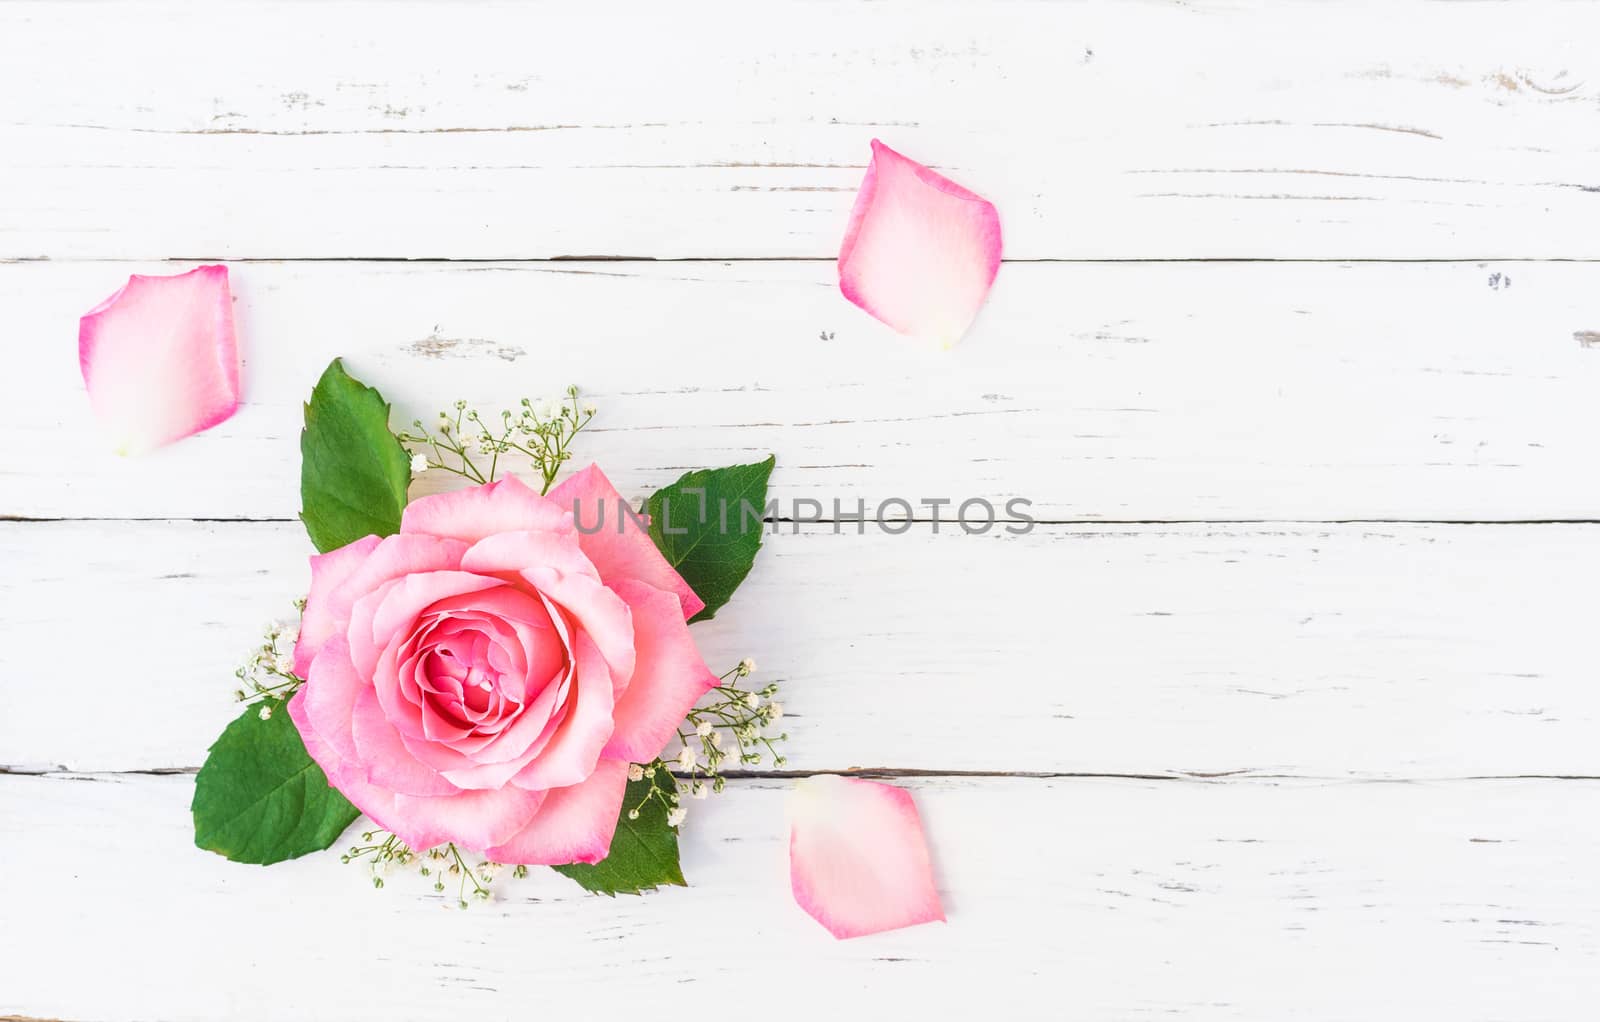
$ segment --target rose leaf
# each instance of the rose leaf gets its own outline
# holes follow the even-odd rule
[[[399,531],[411,475],[409,454],[388,427],[390,407],[378,391],[349,376],[339,359],[334,359],[320,378],[305,409],[302,436],[301,518],[315,547],[324,553],[369,535],[387,536]]]
[[[321,768],[309,756],[283,701],[269,700],[250,706],[226,728],[212,747],[196,778],[192,806],[196,845],[237,862],[271,864],[330,847],[361,813],[336,790],[330,787]],[[263,706],[272,709],[268,719],[260,719]]]
[[[775,463],[774,455],[758,463],[690,472],[647,498],[646,511],[650,518],[650,534],[659,549],[706,606],[690,621],[708,620],[723,606],[747,576],[760,546],[768,483]]]

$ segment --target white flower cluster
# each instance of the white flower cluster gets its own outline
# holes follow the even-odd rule
[[[453,412],[441,411],[431,431],[419,418],[412,423],[412,429],[395,434],[402,443],[410,445],[413,476],[433,468],[447,470],[480,484],[495,481],[501,456],[519,454],[526,457],[543,479],[545,491],[549,489],[562,465],[572,457],[569,447],[577,433],[587,425],[597,412],[593,404],[578,402],[578,387],[568,386],[562,398],[522,399],[518,412],[502,411],[496,426],[462,401],[455,402]]]
[[[287,698],[302,682],[294,673],[292,653],[297,637],[297,627],[291,622],[279,620],[268,623],[264,630],[264,638],[244,664],[235,670],[235,677],[239,684],[233,693],[236,701],[250,703],[268,699],[276,700]],[[262,701],[259,715],[262,720],[271,719],[273,703]]]
[[[450,880],[456,881],[455,904],[462,909],[468,908],[472,900],[486,902],[492,899],[491,885],[504,867],[501,863],[482,861],[471,867],[460,850],[452,842],[423,852],[414,851],[392,833],[377,841],[378,832],[368,831],[362,835],[365,845],[352,846],[340,859],[345,863],[368,860],[373,887],[383,888],[386,877],[398,870],[415,870],[421,877],[431,880],[434,892],[444,893]],[[511,869],[513,877],[520,879],[527,875],[527,867],[518,865]]]
[[[763,765],[770,758],[774,766],[781,767],[787,763],[774,744],[788,739],[786,733],[772,735],[767,730],[783,719],[783,706],[774,699],[779,687],[773,682],[758,690],[745,689],[737,682],[755,672],[755,662],[748,657],[718,679],[721,683],[709,692],[707,701],[690,712],[678,735],[680,746],[672,762],[680,791],[686,789],[691,798],[702,799],[725,788],[727,770]],[[687,812],[679,805],[668,818],[674,826],[682,822]]]

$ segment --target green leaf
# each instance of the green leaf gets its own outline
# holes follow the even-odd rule
[[[650,496],[646,504],[653,541],[706,606],[691,621],[708,620],[723,606],[748,574],[760,545],[767,488],[776,457],[770,456],[763,462],[690,472]]]
[[[687,886],[680,867],[676,829],[668,824],[666,797],[676,794],[676,786],[665,764],[658,760],[652,765],[655,776],[629,782],[608,856],[599,863],[555,866],[556,871],[574,880],[587,891],[613,896],[619,893],[636,894],[664,885]],[[638,819],[629,819],[629,812],[637,807]]]
[[[390,408],[379,392],[348,375],[337,357],[332,361],[316,385],[305,409],[305,425],[301,438],[302,468],[302,519],[315,547],[325,553],[371,534],[382,536],[398,533],[410,479],[409,454],[387,426]]]
[[[223,731],[198,774],[191,807],[197,846],[238,862],[269,864],[328,848],[361,813],[337,791],[330,787],[321,768],[310,758],[283,702],[270,700],[249,707]],[[261,706],[272,707],[270,719],[260,720]]]

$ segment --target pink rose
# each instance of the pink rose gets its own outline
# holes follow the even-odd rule
[[[368,816],[418,850],[452,841],[506,864],[597,862],[607,855],[624,794],[629,762],[647,762],[659,755],[696,699],[717,683],[694,646],[685,621],[704,605],[634,521],[618,515],[622,498],[593,465],[542,497],[514,479],[416,500],[406,508],[399,535],[371,536],[312,559],[312,580],[294,658],[296,673],[307,679],[288,707],[309,752],[337,788]],[[581,505],[585,529],[605,505],[606,527],[585,536],[575,527],[572,508]]]

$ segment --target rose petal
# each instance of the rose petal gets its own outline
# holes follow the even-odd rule
[[[605,659],[620,689],[625,688],[634,670],[636,661],[630,612],[626,604],[615,591],[583,574],[567,574],[548,568],[535,568],[524,572],[525,577],[546,598],[566,613],[576,624],[576,629],[592,640]]]
[[[413,849],[428,848],[450,841],[473,850],[481,850],[499,844],[519,832],[531,822],[545,799],[545,792],[506,787],[498,790],[464,791],[442,798],[395,794],[393,816],[397,825],[386,827]]]
[[[841,290],[846,298],[897,331],[951,345],[967,331],[990,289],[1001,262],[1001,232],[997,211],[991,203],[873,139],[873,156],[854,205],[838,260]]]
[[[212,264],[175,276],[131,275],[126,285],[80,319],[79,346],[80,367],[95,416],[111,434],[118,454],[141,454],[219,424],[234,414],[239,402],[239,368],[227,267]]]
[[[608,854],[620,813],[626,788],[628,763],[606,759],[599,762],[591,776],[577,785],[549,790],[538,814],[521,830],[503,843],[483,851],[490,859],[503,863],[529,865],[551,865],[599,862]]]
[[[352,713],[352,734],[359,762],[365,768],[367,781],[400,794],[428,796],[449,796],[461,790],[436,771],[420,762],[408,752],[395,728],[385,717],[373,688],[363,688],[357,696]]]
[[[608,585],[624,579],[634,579],[676,594],[682,603],[684,619],[694,617],[705,605],[661,553],[649,535],[624,509],[625,501],[597,466],[592,464],[562,482],[550,492],[548,499],[564,510],[572,513],[577,524],[579,545]]]
[[[371,547],[357,564],[342,559],[322,562],[328,573],[324,586],[316,585],[317,558],[313,558],[313,583],[303,615],[301,636],[295,650],[296,673],[304,662],[307,667],[317,652],[316,645],[334,633],[343,634],[347,631],[354,603],[386,582],[412,573],[455,569],[467,544],[428,535],[398,535],[386,537]],[[360,548],[370,543],[370,536],[321,556],[334,559],[352,547]],[[306,635],[307,621],[311,628],[311,638]],[[299,649],[302,643],[308,645],[305,654]]]
[[[637,659],[634,674],[627,689],[619,696],[613,715],[615,730],[604,754],[636,762],[651,762],[675,735],[687,712],[702,695],[717,684],[717,678],[701,658],[673,594],[636,581],[616,583],[614,590],[631,608]]]
[[[300,733],[308,754],[322,769],[329,783],[382,829],[394,831],[393,821],[397,820],[393,793],[369,783],[327,742],[322,738],[308,718],[308,690],[303,686],[288,702],[288,712]],[[413,845],[418,849],[432,845]]]
[[[944,919],[919,816],[908,790],[861,779],[820,775],[798,781],[790,798],[791,835],[790,840],[791,883],[795,902],[835,936],[844,939]]]
[[[432,604],[445,598],[505,586],[500,579],[454,570],[433,570],[416,572],[386,581],[358,600],[351,607],[347,632],[352,658],[358,673],[372,678],[382,652],[410,632],[418,616]]]
[[[329,609],[329,595],[353,574],[380,542],[380,537],[372,535],[326,553],[310,556],[312,579],[301,621],[293,658],[295,674],[304,678],[323,643],[336,633],[338,627]]]
[[[301,687],[303,712],[309,725],[343,759],[353,759],[356,754],[352,733],[352,712],[356,701],[364,690],[370,690],[370,686],[357,675],[350,659],[348,646],[342,637],[336,637],[325,643],[307,673],[307,682]],[[303,725],[300,729],[303,736],[306,729]]]
[[[458,540],[470,544],[501,532],[532,531],[571,532],[572,524],[562,505],[539,495],[511,475],[494,483],[451,492],[418,498],[407,505],[402,515],[401,534],[424,533]]]
[[[613,731],[613,698],[611,677],[605,661],[587,634],[574,635],[575,694],[569,697],[568,714],[543,748],[510,782],[517,786],[536,790],[569,786],[580,782],[593,771]]]
[[[557,533],[530,531],[497,533],[473,544],[462,557],[461,568],[466,571],[507,576],[517,576],[526,569],[543,566],[556,569],[564,573],[585,574],[599,582],[601,575],[582,550],[575,532]]]

